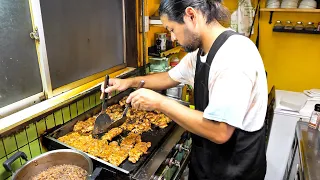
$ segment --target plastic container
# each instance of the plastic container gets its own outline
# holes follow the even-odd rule
[[[150,71],[151,72],[155,73],[158,72],[165,72],[169,70],[168,59],[169,58],[163,57],[165,58],[149,57]]]
[[[166,51],[167,48],[166,47],[167,34],[165,33],[156,33],[155,36],[156,36],[155,39],[158,40],[158,38],[161,42],[160,45],[161,51]]]
[[[170,61],[170,65],[171,67],[175,67],[180,61],[177,57],[173,57]]]

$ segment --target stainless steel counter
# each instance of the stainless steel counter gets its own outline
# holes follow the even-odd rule
[[[319,180],[320,178],[320,132],[317,130],[308,127],[308,123],[306,122],[299,121],[297,124],[296,129],[296,134],[298,139],[298,143],[300,154],[300,160],[301,162],[304,179],[305,180]]]

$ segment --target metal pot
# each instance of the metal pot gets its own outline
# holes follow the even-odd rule
[[[170,97],[176,98],[177,99],[182,100],[182,96],[183,92],[184,84],[181,84],[177,85],[177,86],[166,90],[166,95]]]
[[[91,159],[85,154],[81,152],[75,150],[69,149],[62,149],[50,151],[40,155],[32,160],[28,161],[25,153],[19,151],[12,156],[6,161],[2,164],[7,171],[12,172],[12,180],[21,180],[30,179],[34,176],[49,168],[53,166],[66,164],[71,165],[75,165],[84,169],[88,172],[88,179],[95,179],[101,172],[102,168],[96,168],[93,173],[93,165]],[[14,172],[11,165],[14,161],[20,158],[20,157],[27,161],[24,165]]]

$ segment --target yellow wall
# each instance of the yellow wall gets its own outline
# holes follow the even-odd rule
[[[268,24],[270,12],[261,12],[260,23],[260,35],[259,50],[264,62],[265,67],[268,73],[268,81],[269,91],[274,84],[277,89],[282,89],[294,91],[302,91],[306,89],[316,88],[320,88],[320,82],[317,78],[320,74],[320,35],[303,34],[281,33],[272,32],[273,25],[276,20],[280,20],[284,21],[289,20],[296,22],[297,21],[302,21],[306,23],[310,21],[317,23],[320,22],[320,13],[296,13],[274,12],[273,17],[273,24]],[[237,1],[229,1],[225,1],[225,4],[232,13],[237,7]],[[261,0],[261,7],[265,7],[265,0]],[[255,36],[256,34],[256,24],[255,26]],[[255,38],[251,38],[255,43]]]
[[[263,59],[268,75],[268,85],[270,90],[273,85],[275,85],[277,89],[282,89],[296,91],[302,91],[306,89],[316,88],[320,88],[320,80],[317,79],[320,73],[320,35],[283,33],[278,33],[272,32],[273,24],[276,20],[290,20],[294,22],[299,21],[307,22],[312,21],[316,23],[320,22],[320,13],[295,13],[275,12],[273,16],[273,23],[268,25],[270,12],[261,12],[260,23],[260,39],[259,50]],[[157,32],[164,31],[164,29],[160,27],[150,27],[150,30],[147,35],[148,39],[147,47],[148,47],[154,44],[154,33]],[[159,6],[160,0],[147,0],[147,14],[151,15],[156,11]],[[237,1],[233,0],[227,0],[223,2],[231,12],[237,9]],[[255,43],[257,32],[257,22],[254,29],[255,31],[252,39]],[[265,7],[265,0],[262,0],[261,7]],[[255,7],[257,0],[252,0],[254,8]]]
[[[273,84],[278,89],[282,89],[296,91],[302,91],[306,89],[316,88],[320,88],[320,80],[318,79],[320,74],[320,35],[284,33],[280,33],[272,32],[273,24],[268,24],[270,13],[264,11],[261,15],[260,26],[261,28],[260,45],[259,49],[265,64],[265,67],[268,73],[268,77],[269,89]],[[281,21],[290,20],[295,22],[298,21],[302,21],[306,23],[309,21],[318,22],[320,21],[320,13],[316,14],[312,13],[291,13],[275,12],[273,16],[273,23],[277,20],[283,20]]]

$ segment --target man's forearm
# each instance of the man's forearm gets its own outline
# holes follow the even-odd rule
[[[175,101],[167,98],[160,104],[159,110],[165,114],[171,119],[173,120],[182,127],[190,132],[198,135],[218,144],[225,143],[230,138],[235,128],[224,123],[208,120],[203,117],[203,112],[191,109],[182,105]]]
[[[146,88],[156,90],[162,90],[177,86],[180,83],[171,79],[171,78],[168,73],[169,72],[165,72],[161,73],[158,73],[150,75],[131,78],[130,79],[132,82],[132,87],[138,87],[139,84],[141,80],[144,80],[145,82],[144,88]]]

